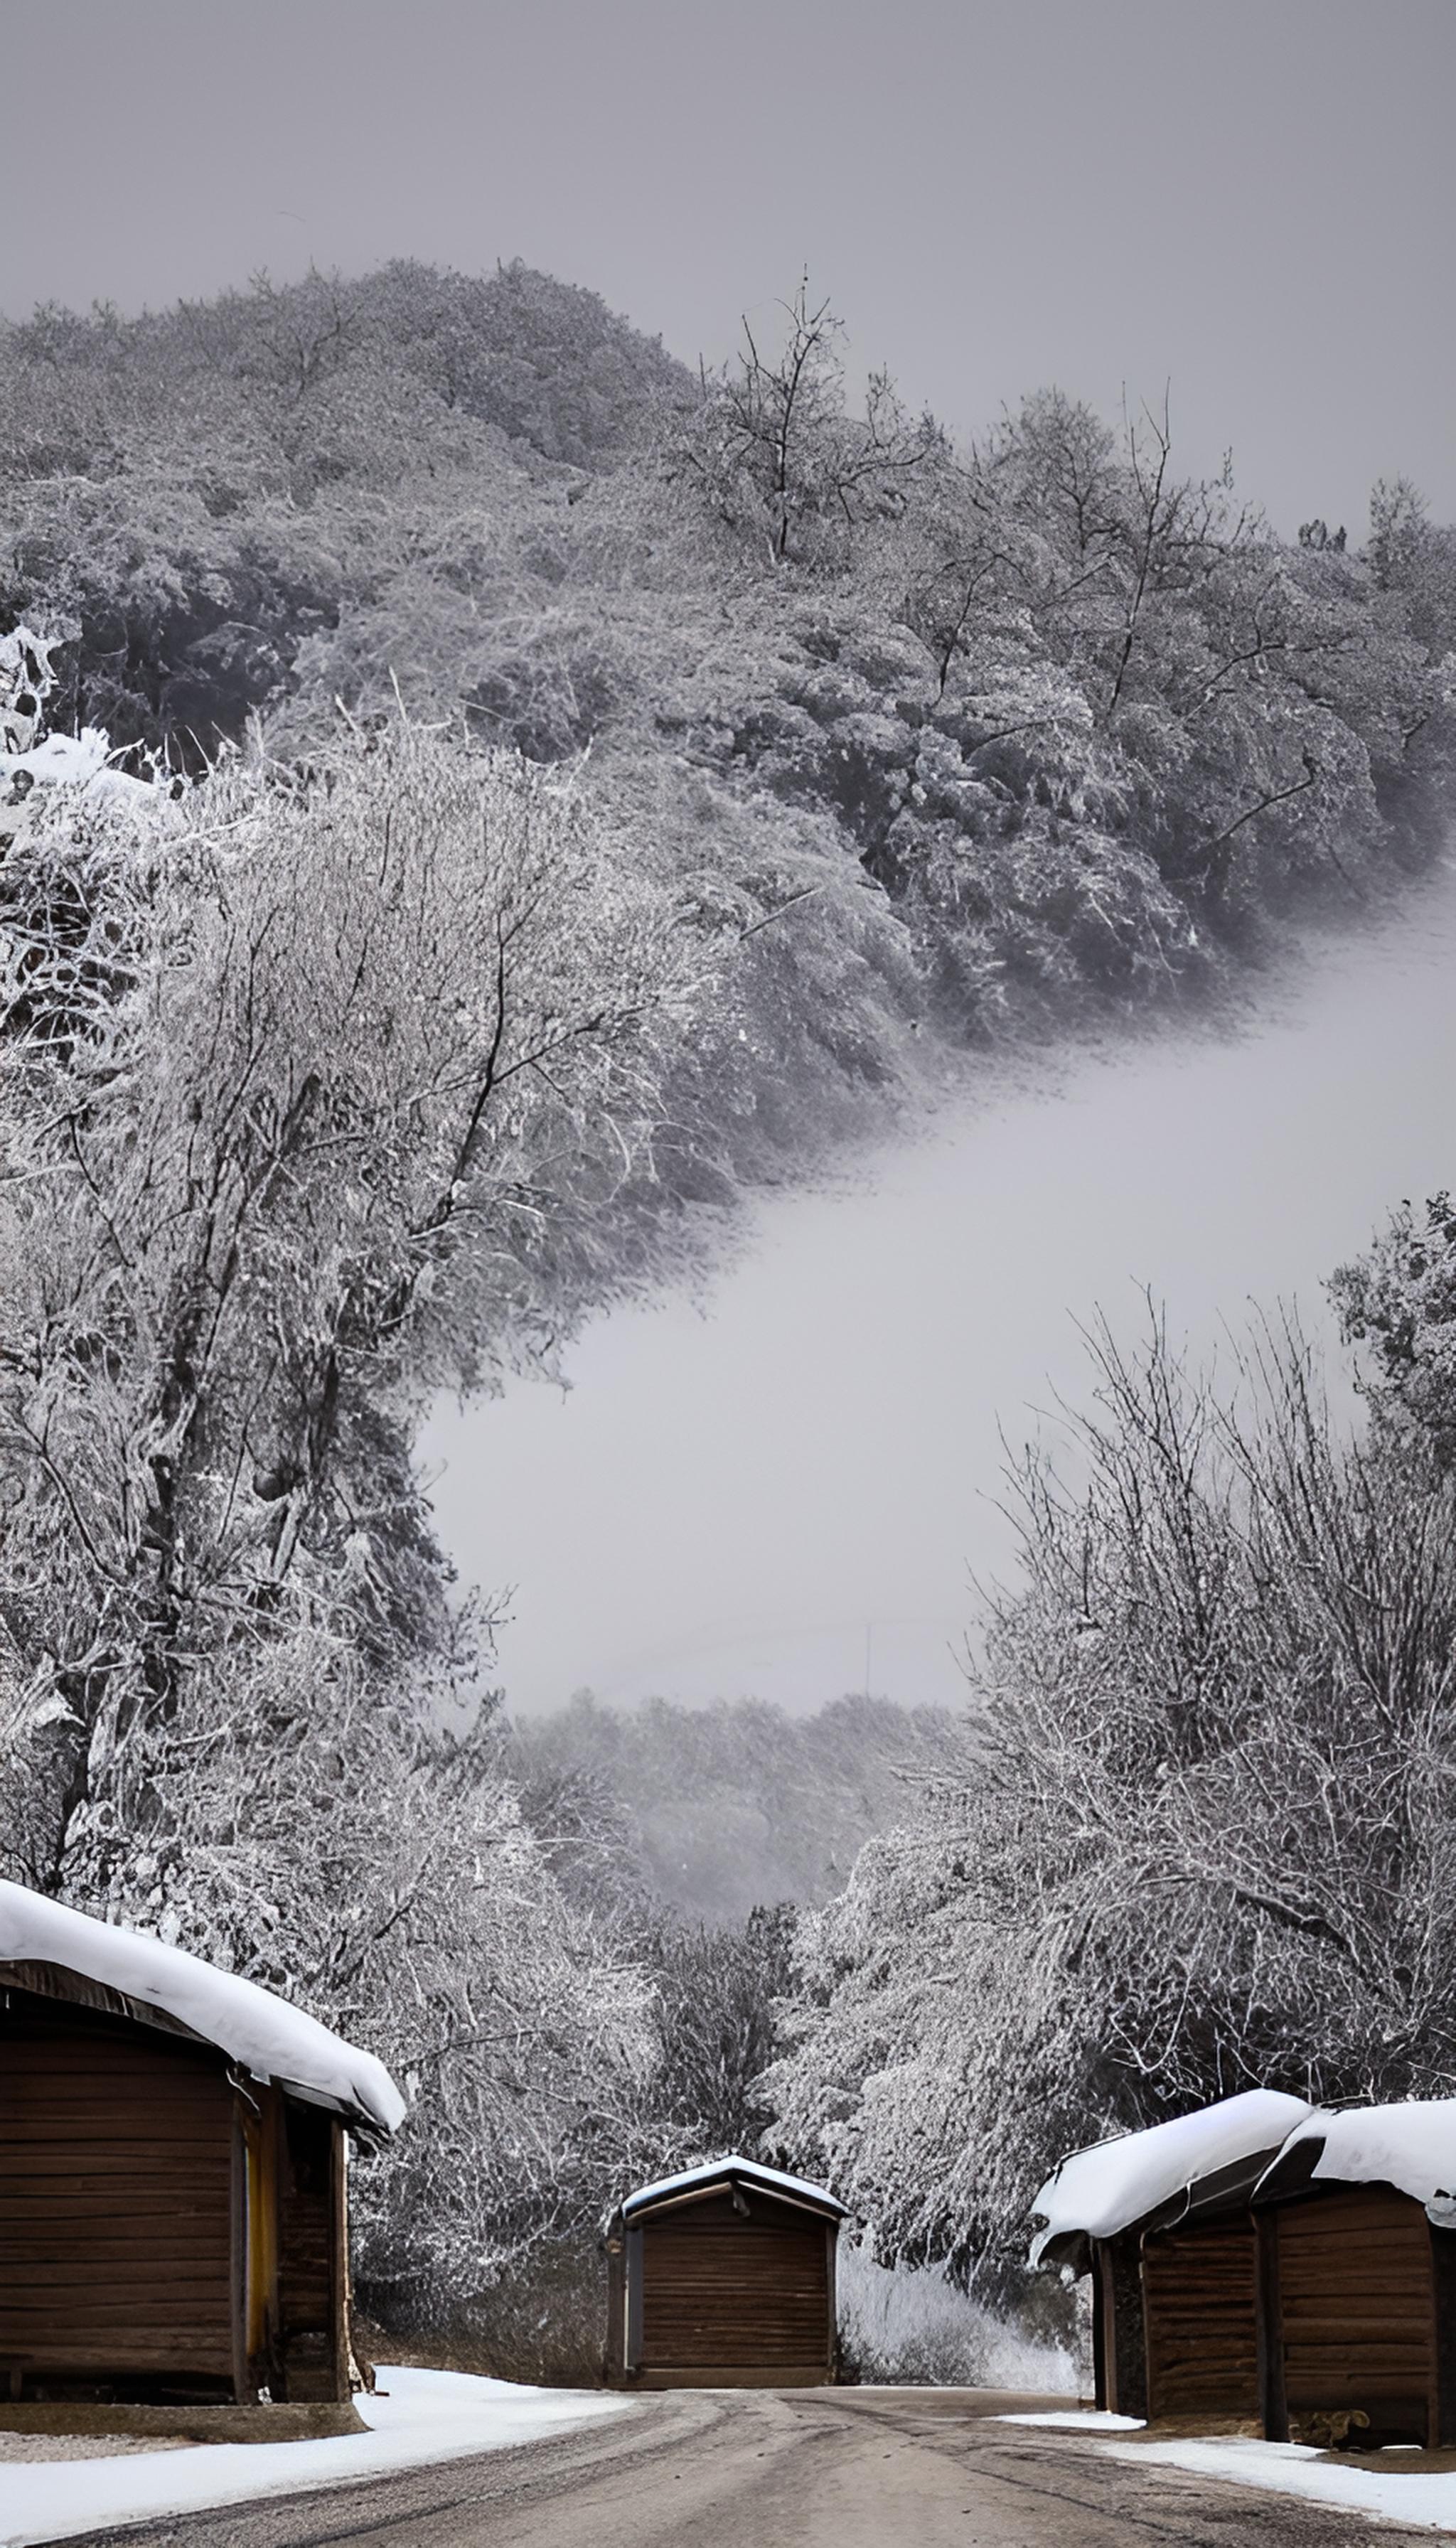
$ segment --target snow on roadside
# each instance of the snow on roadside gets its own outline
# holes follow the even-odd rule
[[[1246,2436],[1227,2436],[1107,2444],[1108,2454],[1135,2466],[1159,2465],[1296,2497],[1336,2509],[1440,2532],[1456,2532],[1456,2470],[1422,2471],[1415,2450],[1334,2460],[1311,2445],[1273,2444]],[[994,2419],[1011,2425],[1047,2427],[1099,2435],[1143,2429],[1140,2420],[1098,2411],[1003,2413]]]
[[[1456,2532],[1456,2470],[1420,2473],[1415,2453],[1373,2454],[1364,2464],[1353,2457],[1336,2462],[1308,2445],[1280,2444],[1231,2436],[1203,2440],[1175,2440],[1109,2446],[1111,2455],[1140,2467],[1152,2463],[1291,2496],[1336,2509],[1440,2532]]]
[[[99,2458],[6,2465],[0,2485],[0,2548],[26,2548],[105,2526],[125,2525],[262,2498],[318,2490],[534,2440],[627,2412],[631,2403],[619,2396],[522,2387],[498,2380],[412,2368],[380,2366],[380,2394],[356,2401],[369,2431],[337,2438],[255,2444],[225,2443]]]
[[[1046,2412],[1009,2412],[998,2415],[993,2419],[1012,2424],[1097,2432],[1141,2430],[1141,2419],[1097,2410],[1067,2410]]]

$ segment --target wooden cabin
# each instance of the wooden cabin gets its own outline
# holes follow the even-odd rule
[[[1270,2091],[1253,2091],[1071,2155],[1042,2190],[1034,2207],[1047,2222],[1033,2245],[1033,2260],[1091,2275],[1095,2397],[1098,2409],[1150,2420],[1253,2421],[1261,2406],[1258,2239],[1249,2208],[1251,2192],[1288,2136],[1310,2113],[1306,2102]]]
[[[1315,2113],[1287,2143],[1256,2189],[1253,2211],[1259,2240],[1262,2323],[1262,2418],[1267,2437],[1456,2447],[1456,2100]]]
[[[824,2189],[733,2155],[633,2192],[615,2209],[604,2228],[608,2274],[607,2380],[642,2387],[796,2387],[832,2383],[838,2376],[835,2247],[846,2207]]]
[[[383,2066],[270,1993],[140,1934],[93,1920],[13,1884],[0,1883],[0,2400],[239,2404],[347,2400],[350,2388],[345,2135],[380,2140],[402,2120],[403,2102]]]

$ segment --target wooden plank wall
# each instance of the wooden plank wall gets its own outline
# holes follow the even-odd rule
[[[1420,2204],[1388,2188],[1358,2186],[1276,2207],[1279,2355],[1284,2413],[1293,2425],[1305,2416],[1357,2409],[1369,2414],[1372,2428],[1422,2440],[1439,2432],[1430,2227]]]
[[[832,2378],[834,2351],[829,2251],[830,2224],[752,2192],[746,2218],[725,2194],[642,2222],[641,2375],[741,2371],[762,2378]]]
[[[233,2112],[222,2056],[150,2030],[8,1989],[0,1994],[0,2367],[13,2387],[32,2388],[47,2375],[164,2388],[169,2394],[231,2395],[233,2383],[230,2253]]]
[[[1149,2417],[1259,2417],[1257,2241],[1253,2222],[1245,2216],[1200,2227],[1147,2234],[1142,2243],[1142,2265]]]

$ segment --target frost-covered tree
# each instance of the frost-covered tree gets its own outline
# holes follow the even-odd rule
[[[1444,1470],[1456,1469],[1456,1209],[1448,1192],[1429,1197],[1420,1210],[1403,1203],[1366,1254],[1337,1270],[1329,1285],[1346,1340],[1367,1348],[1361,1384],[1385,1439],[1410,1457],[1432,1458]]]
[[[410,1418],[427,1386],[486,1384],[510,1356],[546,1358],[579,1310],[658,1261],[664,1244],[651,1149],[704,949],[646,878],[607,862],[586,801],[509,760],[474,760],[407,731],[374,749],[350,743],[302,780],[236,772],[157,820],[155,808],[33,798],[5,862],[4,1259],[11,1269],[0,1331],[8,1602],[51,1747],[46,1823],[28,1842],[32,1877],[55,1883],[93,1826],[94,1767],[118,1728],[171,1710],[185,1677],[222,1646],[267,1638],[296,1603],[346,1607],[369,1654],[438,1653],[451,1633],[408,1457]]]
[[[373,741],[348,736],[307,770],[232,765],[195,791],[37,784],[13,812],[0,885],[0,1615],[5,1620],[3,1860],[10,1872],[88,1907],[171,1932],[359,2031],[414,2082],[420,2122],[389,2164],[397,2199],[369,2214],[371,2272],[394,2285],[488,2274],[505,2248],[592,2199],[642,2136],[640,2093],[653,2048],[643,1980],[564,1897],[517,1809],[474,1683],[478,1624],[453,1604],[409,1449],[421,1394],[445,1384],[488,1388],[512,1361],[546,1366],[582,1309],[676,1262],[676,1191],[658,1183],[655,1145],[670,1110],[679,1153],[694,1136],[674,1077],[689,1024],[712,1039],[702,1005],[711,940],[651,877],[615,859],[584,793],[506,756],[475,756],[404,726]]]
[[[1456,1832],[1449,1768],[1456,1729],[1456,1577],[1450,1486],[1412,1480],[1336,1439],[1297,1336],[1264,1335],[1228,1400],[1183,1370],[1159,1332],[1139,1358],[1098,1341],[1099,1405],[1077,1433],[1068,1484],[1035,1456],[1022,1468],[1023,1581],[996,1602],[978,1680],[984,1719],[965,1739],[959,1771],[928,1778],[918,1812],[864,1852],[843,1898],[805,1926],[807,1988],[794,2022],[798,2040],[771,2079],[778,2132],[821,2161],[895,2252],[957,2257],[995,2275],[1018,2253],[1030,2197],[1058,2150],[1257,2082],[1318,2096],[1450,2094],[1456,2053],[1447,1977],[1456,1948]]]
[[[1440,848],[1455,782],[1450,544],[1408,489],[1378,490],[1368,550],[1285,544],[1219,479],[1185,479],[1160,411],[1107,423],[1061,392],[1031,396],[972,451],[956,453],[879,378],[863,407],[847,395],[839,324],[805,293],[722,374],[698,383],[588,294],[515,266],[474,279],[402,262],[356,280],[315,276],[131,319],[48,311],[0,334],[0,611],[67,633],[58,714],[194,771],[265,713],[278,750],[308,758],[341,700],[365,723],[407,707],[552,763],[589,748],[627,827],[652,798],[695,887],[756,902],[812,838],[820,879],[792,934],[815,945],[796,981],[795,1047],[832,1046],[864,941],[903,958],[849,1065],[852,1099],[866,1039],[878,1077],[893,1076],[907,1027],[982,1037],[1095,1004],[1166,1001],[1203,987],[1297,901],[1379,892]],[[792,1072],[776,1053],[734,1126],[760,1125]]]
[[[665,2125],[678,2126],[697,2155],[715,2155],[731,2150],[762,2154],[770,2117],[761,2084],[777,2045],[776,2010],[791,1981],[794,1916],[791,1904],[756,1907],[742,1924],[713,1928],[679,1925],[660,1929],[651,1947],[663,2054],[654,2084],[654,2104]]]
[[[840,552],[856,526],[901,515],[914,483],[944,451],[944,436],[930,415],[910,416],[886,372],[870,374],[861,416],[848,408],[843,361],[844,327],[826,300],[814,301],[805,275],[791,302],[781,305],[778,344],[762,344],[746,318],[738,360],[702,380],[700,401],[671,438],[667,466],[695,486],[708,509],[741,537],[761,539],[774,563],[816,561]]]
[[[1287,878],[1343,875],[1345,862],[1369,854],[1398,803],[1415,831],[1414,787],[1432,748],[1445,690],[1425,649],[1379,600],[1371,565],[1333,550],[1286,549],[1255,511],[1234,501],[1230,468],[1211,482],[1177,475],[1168,412],[1125,416],[1121,433],[1057,391],[1029,398],[938,492],[910,608],[938,655],[941,698],[956,687],[975,697],[984,653],[1015,627],[1081,696],[1087,730],[1100,741],[1103,797],[1117,802],[1116,820],[1180,898],[1217,920],[1275,893]],[[1057,766],[1055,721],[1029,712],[1018,732],[1038,780],[1076,811]]]

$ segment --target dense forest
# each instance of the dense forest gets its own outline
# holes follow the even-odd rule
[[[1004,1599],[964,1724],[844,1699],[802,1725],[753,1707],[623,1719],[588,1704],[512,1729],[492,1686],[491,1620],[458,1600],[410,1454],[436,1391],[489,1392],[510,1368],[551,1371],[586,1313],[701,1262],[749,1186],[793,1175],[993,1043],[1216,998],[1302,916],[1388,898],[1439,856],[1452,805],[1456,545],[1400,479],[1375,489],[1367,537],[1313,521],[1285,543],[1234,489],[1178,475],[1165,411],[1103,420],[1057,390],[1035,393],[966,448],[878,375],[852,401],[839,322],[806,285],[724,370],[690,374],[586,293],[515,265],[479,280],[403,264],[127,318],[46,309],[0,331],[0,1695],[4,1870],[281,1985],[387,2055],[415,2107],[395,2154],[361,2171],[361,2287],[396,2318],[459,2314],[539,2258],[548,2281],[621,2181],[734,2140],[837,2176],[890,2257],[947,2258],[1008,2291],[1021,2214],[1047,2146],[1251,2075],[1311,2076],[1297,2012],[1322,2009],[1321,2088],[1430,2082],[1443,2069],[1452,1217],[1440,1201],[1339,1279],[1342,1313],[1371,1372],[1372,1434],[1353,1455],[1332,1440],[1296,1339],[1264,1339],[1258,1413],[1221,1407],[1153,1341],[1144,1365],[1106,1358],[1086,1495],[1028,1471],[1025,1582]],[[1132,1953],[1127,1925],[1152,1888],[1169,1905],[1156,1958]]]
[[[512,1730],[510,1759],[527,1818],[551,1847],[564,1881],[592,1888],[611,1880],[623,1895],[643,1895],[688,1918],[714,1926],[742,1921],[758,1905],[819,1906],[841,1889],[864,1842],[899,1818],[914,1787],[944,1757],[958,1719],[944,1710],[903,1708],[882,1697],[850,1695],[797,1719],[771,1703],[739,1700],[697,1709],[655,1700],[630,1711],[613,1710],[584,1691],[558,1714],[520,1720]]]
[[[0,336],[0,466],[6,495],[0,612],[64,636],[55,718],[103,727],[116,745],[197,767],[260,720],[272,751],[306,758],[343,710],[367,728],[398,709],[558,769],[585,753],[621,847],[650,856],[704,924],[744,928],[792,906],[737,972],[754,1049],[719,1111],[769,1110],[785,1060],[874,1082],[892,1074],[906,1026],[983,1038],[1021,1015],[1067,1014],[1077,998],[1151,1000],[1200,986],[1305,893],[1350,895],[1430,855],[1443,820],[1453,739],[1441,662],[1456,641],[1456,549],[1400,480],[1375,490],[1368,541],[1314,521],[1288,546],[1233,487],[1179,476],[1166,413],[1133,412],[1112,426],[1057,390],[1033,394],[966,451],[875,375],[862,409],[847,402],[839,321],[801,286],[773,345],[752,338],[722,375],[693,378],[586,293],[515,265],[480,280],[400,264],[353,283],[317,276],[133,321],[47,310]]]

